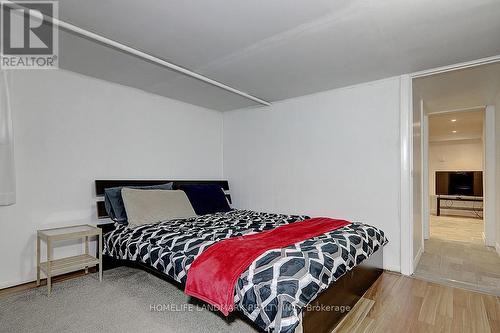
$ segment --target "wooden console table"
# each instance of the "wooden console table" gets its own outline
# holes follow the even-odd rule
[[[455,207],[451,208],[449,207],[441,208],[441,200],[450,201],[472,202],[482,202],[484,201],[482,197],[469,197],[451,196],[447,196],[443,197],[439,195],[437,197],[437,216],[440,216],[441,212],[441,209],[451,209],[458,210],[471,211],[475,211],[477,210],[472,207]],[[482,211],[482,206],[481,209]]]
[[[37,286],[40,286],[40,274],[42,270],[47,277],[48,296],[51,292],[51,280],[52,276],[70,272],[82,269],[87,273],[89,267],[99,265],[99,281],[102,281],[102,229],[91,225],[76,225],[67,227],[39,230],[37,232]],[[83,239],[85,246],[84,254],[53,260],[53,244],[55,241],[70,240],[73,239]],[[98,256],[96,257],[89,254],[89,237],[97,237],[98,241]],[[47,260],[44,262],[40,262],[41,253],[40,248],[41,239],[46,242],[47,254]]]

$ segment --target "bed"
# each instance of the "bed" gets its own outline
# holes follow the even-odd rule
[[[255,260],[237,280],[234,293],[235,308],[261,331],[286,332],[331,332],[335,326],[382,272],[382,247],[388,242],[382,230],[362,223],[353,223],[339,229],[297,243],[283,248],[266,251]],[[105,226],[104,235],[103,265],[105,269],[125,265],[141,268],[183,286],[192,263],[204,250],[217,242],[231,237],[249,235],[307,219],[305,215],[286,215],[235,209],[227,212],[203,215],[186,219],[178,219],[131,228],[121,224],[109,224]],[[113,181],[97,180],[96,193],[99,198],[107,187],[158,184],[168,181]],[[188,183],[215,183],[221,186],[230,202],[228,181],[174,181],[175,186]],[[106,217],[106,212],[98,200],[98,217]]]

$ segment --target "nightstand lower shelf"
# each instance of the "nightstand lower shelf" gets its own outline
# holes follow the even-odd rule
[[[90,255],[86,254],[79,255],[50,261],[50,276],[57,275],[67,273],[77,270],[83,269],[95,266],[99,264],[99,259]],[[49,275],[48,262],[40,262],[40,269],[45,273]]]

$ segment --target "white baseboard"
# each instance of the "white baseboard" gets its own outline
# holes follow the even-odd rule
[[[4,289],[17,286],[20,285],[33,282],[36,280],[34,279],[22,279],[24,280],[10,281],[0,283],[0,289]]]
[[[488,239],[484,233],[483,231],[483,236],[482,234],[483,240],[485,245],[491,247],[496,247],[496,244],[494,240]]]
[[[387,271],[399,273],[401,273],[401,267],[399,266],[393,266],[384,262],[383,267],[384,270]]]
[[[415,257],[414,256],[413,266],[413,270],[415,271],[417,267],[423,253],[423,249],[424,248],[420,247]]]

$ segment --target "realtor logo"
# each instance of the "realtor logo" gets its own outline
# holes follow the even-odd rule
[[[1,8],[0,59],[0,69],[49,69],[58,68],[58,32],[57,25],[53,24],[51,18],[57,18],[58,10],[58,3],[55,1],[0,1]]]

